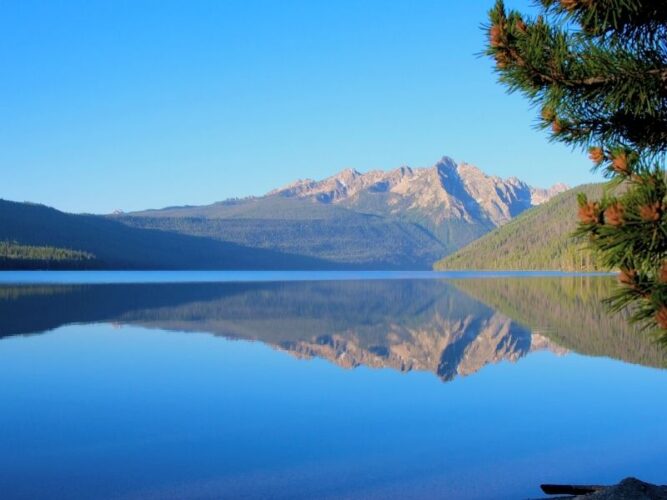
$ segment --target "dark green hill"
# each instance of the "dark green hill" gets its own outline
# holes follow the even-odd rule
[[[594,271],[601,270],[596,263],[594,256],[585,250],[583,243],[574,240],[571,235],[576,227],[577,193],[582,192],[593,198],[601,196],[603,184],[590,184],[577,187],[560,194],[543,204],[526,211],[511,221],[485,235],[454,253],[435,263],[434,268],[438,270],[454,269],[469,270],[551,270],[574,271]]]
[[[251,247],[209,238],[148,229],[134,228],[102,216],[69,214],[41,205],[0,200],[0,242],[4,242],[5,255],[0,255],[0,267],[5,268],[80,268],[141,269],[336,269],[344,266],[321,259]]]

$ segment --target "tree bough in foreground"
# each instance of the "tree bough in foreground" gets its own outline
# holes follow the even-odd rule
[[[502,0],[498,0],[490,13],[489,40],[486,53],[494,59],[500,80],[511,91],[519,91],[540,108],[539,126],[549,130],[553,140],[588,149],[590,159],[609,179],[605,193],[600,200],[589,200],[583,193],[579,197],[579,225],[576,235],[588,237],[589,245],[604,266],[620,270],[619,280],[622,285],[609,301],[614,310],[630,306],[635,320],[658,330],[660,341],[667,343],[667,191],[663,164],[667,151],[667,0],[539,0],[541,15],[534,19],[525,18],[516,11],[507,11]]]

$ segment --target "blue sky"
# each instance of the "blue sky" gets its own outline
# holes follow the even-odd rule
[[[520,95],[509,96],[497,82],[490,61],[476,56],[486,39],[480,27],[493,0],[456,2],[450,0],[298,2],[294,1],[60,1],[0,0],[0,187],[0,198],[39,202],[67,211],[101,213],[184,204],[204,204],[235,196],[257,195],[298,178],[323,178],[347,167],[366,170],[401,166],[428,166],[444,155],[475,164],[490,174],[516,177],[543,187],[561,181],[574,185],[596,179],[584,154],[547,141],[545,133],[533,130],[536,113]],[[529,1],[507,1],[507,5],[529,11]]]

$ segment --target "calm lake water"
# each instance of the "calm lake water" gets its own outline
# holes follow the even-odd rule
[[[398,273],[12,273],[0,273],[0,497],[10,499],[297,498],[540,498],[539,483],[613,483],[630,474],[658,484],[667,482],[667,434],[663,431],[667,410],[667,356],[652,341],[626,325],[620,316],[609,316],[599,302],[613,286],[613,278],[555,275]]]

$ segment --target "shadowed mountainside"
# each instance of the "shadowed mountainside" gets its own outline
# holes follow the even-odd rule
[[[207,238],[147,229],[133,228],[102,216],[69,214],[41,205],[0,200],[0,239],[7,251],[0,255],[0,268],[94,268],[127,269],[334,269],[342,266],[324,260],[263,249],[251,248],[233,243]],[[55,259],[53,255],[69,257],[62,260]]]

